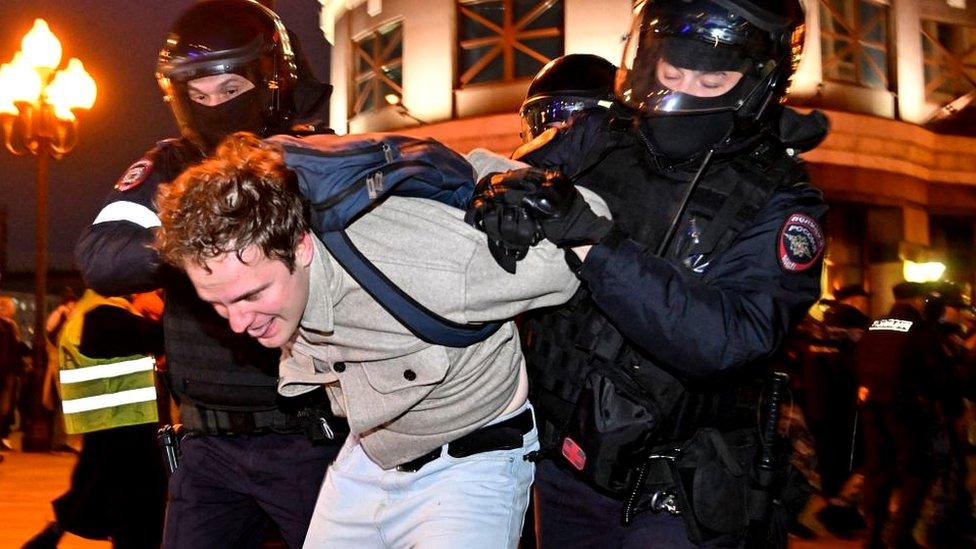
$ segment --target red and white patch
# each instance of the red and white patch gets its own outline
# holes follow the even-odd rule
[[[586,461],[586,455],[583,449],[574,441],[570,438],[566,437],[563,442],[561,449],[562,456],[574,467],[581,472],[584,469]]]
[[[136,187],[143,182],[151,171],[153,166],[153,161],[147,158],[143,158],[132,164],[120,178],[115,185],[115,189],[119,191],[126,191]]]
[[[790,272],[802,272],[815,264],[824,251],[825,243],[823,232],[818,222],[808,215],[801,213],[793,213],[788,216],[779,232],[778,241],[778,255],[780,264],[783,269]]]

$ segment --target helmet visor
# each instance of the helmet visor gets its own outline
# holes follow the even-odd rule
[[[604,105],[609,107],[609,100],[603,101],[593,98],[563,96],[561,97],[540,97],[527,103],[520,109],[521,127],[521,136],[524,142],[529,142],[549,128],[565,125],[572,117],[589,108]]]
[[[645,3],[638,10],[621,65],[622,76],[615,91],[621,101],[647,115],[664,115],[735,111],[762,87],[763,76],[771,74],[777,62],[769,57],[765,33],[714,3],[704,0],[694,2],[696,9],[674,8],[674,3]]]

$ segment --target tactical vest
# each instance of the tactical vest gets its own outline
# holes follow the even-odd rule
[[[121,308],[136,316],[140,316],[125,299],[104,297],[88,289],[75,306],[60,335],[58,347],[59,379],[66,430],[70,435],[126,426],[158,422],[154,374],[155,358],[148,355],[96,359],[85,356],[79,350],[86,314],[97,307],[108,306]]]
[[[306,412],[312,407],[320,417],[328,405],[323,391],[315,391],[304,397],[287,400],[277,393],[278,369],[280,350],[265,348],[245,334],[235,334],[210,305],[200,300],[186,275],[171,269],[166,272],[164,324],[167,376],[170,389],[180,406],[181,421],[189,429],[209,433],[246,433],[269,430],[280,432],[298,432],[307,430]],[[154,165],[164,181],[170,181],[200,157],[181,140],[168,140],[160,144],[154,152]],[[329,423],[338,421],[330,417]]]
[[[531,397],[540,420],[543,447],[580,470],[587,469],[587,477],[601,488],[616,494],[625,493],[632,467],[663,442],[687,440],[696,430],[707,426],[729,431],[748,418],[755,424],[755,410],[744,410],[735,389],[678,378],[680,374],[660,365],[625,338],[601,312],[584,286],[567,306],[529,315],[525,324],[525,351],[531,382]],[[780,186],[793,184],[803,178],[803,170],[796,160],[764,144],[750,154],[717,162],[705,175],[693,196],[666,255],[700,276],[711,257],[728,247],[739,233],[751,223],[772,192]],[[577,182],[605,198],[616,224],[628,237],[655,249],[664,237],[691,177],[677,173],[662,175],[636,131],[606,126],[601,137],[605,144],[595,165],[585,166]]]

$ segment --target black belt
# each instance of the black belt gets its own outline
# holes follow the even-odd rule
[[[450,442],[447,446],[447,454],[456,458],[461,458],[489,451],[508,450],[519,448],[524,444],[523,436],[531,431],[534,425],[531,409],[526,409],[522,413],[498,423],[487,425],[479,429]],[[397,466],[397,470],[403,472],[416,472],[424,466],[442,455],[442,446],[426,454]]]

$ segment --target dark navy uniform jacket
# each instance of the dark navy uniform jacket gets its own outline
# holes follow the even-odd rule
[[[868,391],[861,396],[867,404],[922,404],[927,407],[946,394],[948,368],[945,354],[935,324],[924,319],[921,313],[909,304],[896,303],[887,315],[873,322],[858,344],[856,372],[859,384]]]
[[[75,248],[76,260],[87,285],[103,295],[117,295],[147,291],[162,287],[164,283],[158,255],[153,247],[154,229],[161,224],[155,210],[154,199],[160,183],[166,183],[180,174],[187,165],[180,159],[199,160],[184,142],[175,139],[161,142],[135,163],[124,173],[109,194],[91,226],[84,230]],[[177,147],[182,154],[172,154]]]
[[[713,254],[667,257],[677,250],[694,250],[695,226],[692,216],[685,214],[670,253],[660,258],[652,246],[631,238],[607,238],[591,249],[579,273],[599,309],[628,340],[660,364],[682,377],[708,379],[720,372],[728,372],[773,353],[785,335],[819,297],[824,236],[818,223],[827,210],[820,192],[802,180],[775,189],[752,220],[725,249]],[[576,181],[600,194],[609,203],[617,227],[637,226],[645,222],[644,216],[662,219],[665,227],[675,213],[690,176],[688,172],[650,169],[662,176],[648,183],[647,196],[639,205],[620,200],[589,172]],[[602,146],[605,115],[582,116],[566,131],[558,132],[549,142],[518,157],[532,165],[559,169],[571,176],[587,166],[593,147]],[[793,128],[774,145],[785,155],[795,154],[793,140],[815,145],[824,138],[826,127],[812,128],[794,113],[789,113]],[[734,169],[719,156],[705,177],[722,179],[724,171]],[[650,153],[633,162],[645,166],[652,164]],[[625,162],[634,157],[633,148],[620,161]],[[640,178],[639,171],[621,167],[626,172]]]

